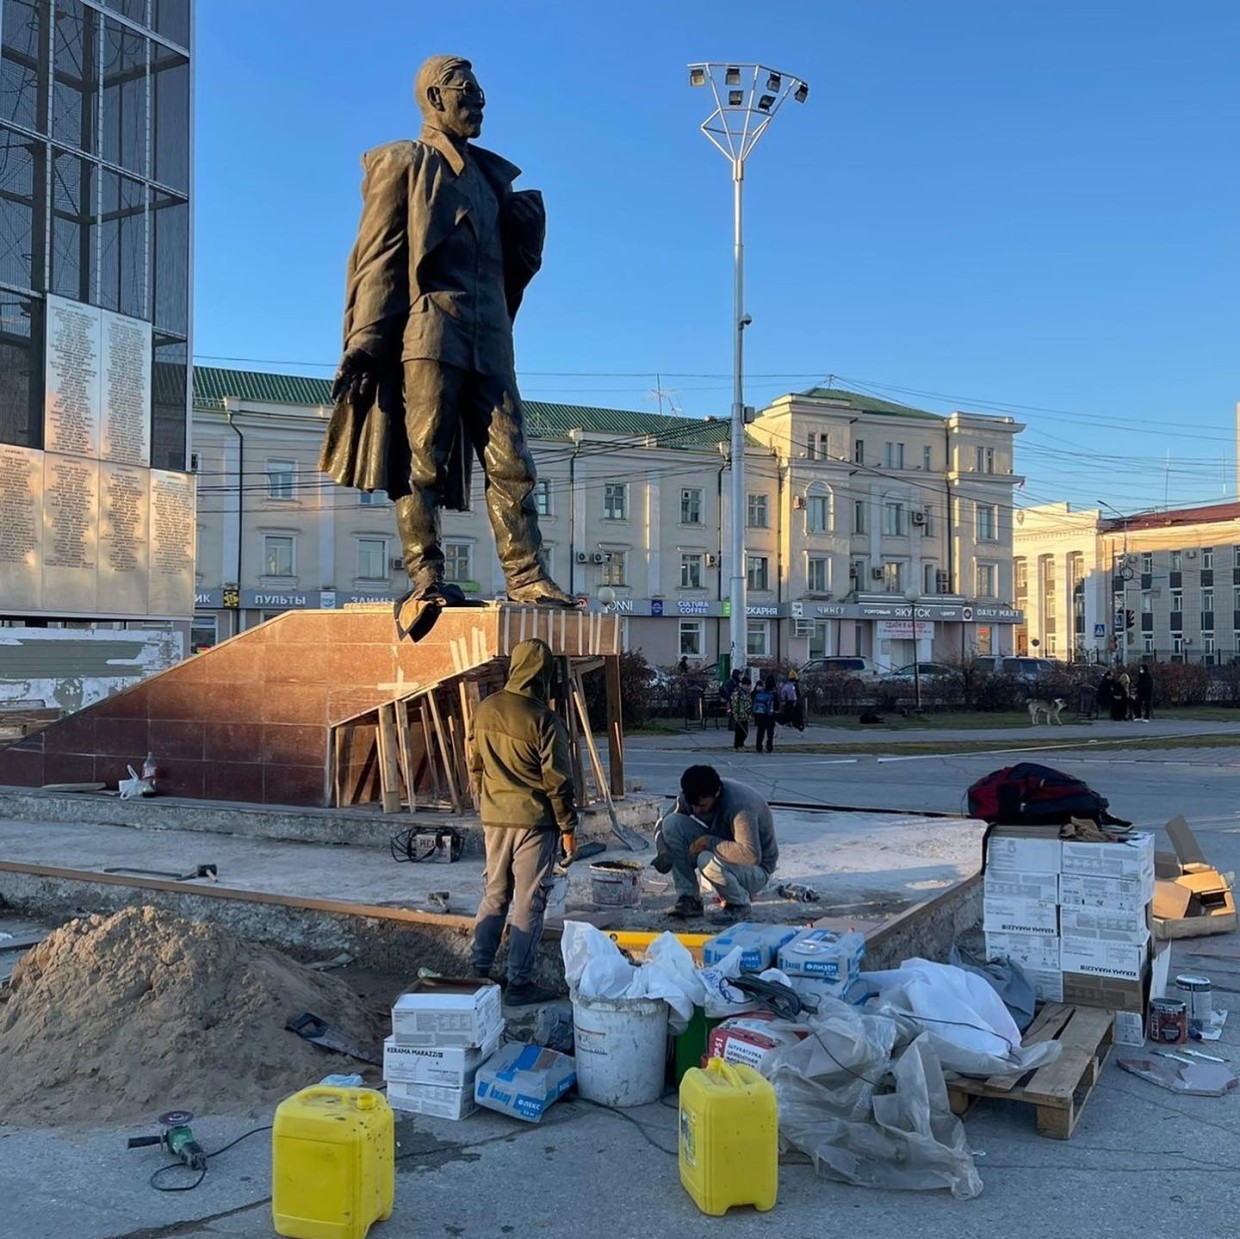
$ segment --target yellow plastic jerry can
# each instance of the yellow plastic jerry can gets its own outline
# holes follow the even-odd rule
[[[691,1067],[683,1077],[679,1092],[679,1166],[682,1185],[703,1213],[718,1216],[737,1205],[751,1205],[762,1212],[775,1207],[778,1188],[778,1126],[777,1103],[773,1087],[754,1068],[711,1058],[704,1069]]]
[[[364,1239],[372,1223],[390,1217],[394,1200],[394,1122],[392,1110],[383,1095],[371,1089],[320,1085],[301,1090],[278,1105],[274,1119],[272,1148],[273,1222],[277,1234],[295,1239]]]

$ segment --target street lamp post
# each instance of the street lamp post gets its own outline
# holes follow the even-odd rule
[[[918,604],[920,600],[920,593],[915,589],[910,588],[905,595],[910,604],[914,658],[913,662],[915,693],[915,710],[920,715],[922,708],[922,702],[919,667],[920,657],[918,641],[918,623],[916,613]]]
[[[745,412],[743,381],[743,332],[752,320],[743,306],[743,272],[742,193],[746,160],[789,95],[801,104],[806,100],[809,86],[800,79],[762,65],[719,62],[689,65],[691,87],[710,87],[716,107],[700,129],[730,163],[732,171],[734,224],[733,355],[733,395],[731,418],[732,519],[729,634],[731,667],[743,666],[747,656],[746,625],[746,558],[745,543],[746,497],[744,464]]]

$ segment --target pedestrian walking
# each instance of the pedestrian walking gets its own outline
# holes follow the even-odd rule
[[[780,723],[785,726],[796,726],[798,730],[803,732],[805,728],[803,709],[803,701],[800,691],[798,671],[790,669],[780,690]]]
[[[1148,665],[1143,663],[1138,669],[1135,694],[1136,698],[1136,716],[1140,721],[1149,722],[1151,719],[1152,701],[1154,685],[1151,672]]]
[[[1111,721],[1128,721],[1132,719],[1133,713],[1130,678],[1126,672],[1121,672],[1113,683],[1111,705]]]
[[[776,719],[776,710],[777,700],[775,675],[769,673],[753,693],[752,708],[756,731],[756,752],[772,753]]]

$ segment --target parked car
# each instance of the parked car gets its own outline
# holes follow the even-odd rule
[[[814,674],[835,674],[878,677],[881,673],[871,659],[861,656],[828,656],[809,660],[799,670],[799,675]]]
[[[886,678],[900,680],[913,680],[919,677],[923,679],[937,677],[959,677],[960,673],[955,669],[939,663],[922,661],[915,664],[911,663],[887,673]]]
[[[1025,656],[1011,656],[979,655],[974,661],[977,670],[986,674],[995,674],[1015,677],[1030,682],[1034,682],[1057,674],[1063,670],[1063,666],[1057,660]]]

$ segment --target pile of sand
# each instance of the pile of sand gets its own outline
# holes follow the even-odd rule
[[[127,1120],[148,1122],[164,1111],[180,1107],[202,1114],[253,1115],[331,1072],[362,1071],[363,1064],[308,1043],[285,1029],[285,1020],[309,1011],[322,1018],[341,1040],[377,1055],[381,1052],[383,1021],[343,981],[306,967],[276,951],[249,945],[214,924],[193,922],[152,907],[128,908],[110,917],[93,916],[66,924],[18,961],[0,1017],[0,1116],[13,1125]]]

